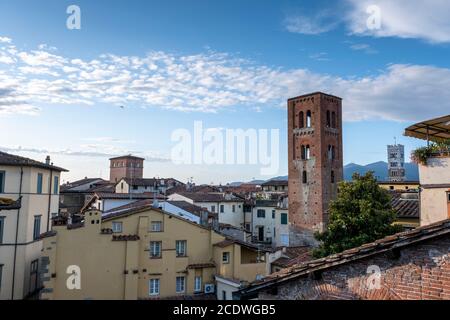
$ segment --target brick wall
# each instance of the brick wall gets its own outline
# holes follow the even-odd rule
[[[383,253],[376,256],[330,268],[323,271],[321,275],[316,273],[314,276],[310,274],[279,285],[278,289],[259,293],[259,299],[277,299],[284,300],[288,299],[313,300],[321,299],[325,300],[336,299],[402,300],[407,299],[417,300],[422,299],[428,300],[445,299],[450,299],[450,236],[447,235],[439,239],[431,240],[403,249],[398,252]],[[370,266],[378,266],[380,271],[379,277],[367,271]]]

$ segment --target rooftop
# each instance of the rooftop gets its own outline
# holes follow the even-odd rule
[[[240,297],[250,297],[260,290],[264,290],[274,286],[309,274],[316,271],[320,271],[383,253],[423,242],[431,239],[450,234],[450,218],[436,223],[421,227],[408,231],[395,234],[361,246],[319,259],[297,264],[291,267],[283,269],[259,281],[255,281],[249,286],[239,291]]]
[[[32,159],[19,156],[10,154],[3,152],[0,151],[0,165],[11,166],[20,166],[33,167],[51,170],[62,172],[69,172],[66,169],[55,166],[51,164],[47,164],[43,162],[40,162]]]
[[[287,99],[289,100],[287,101],[303,98],[318,95],[323,95],[334,98],[341,100],[342,100],[342,98],[332,95],[318,91],[317,92],[313,92],[311,93],[298,96]]]
[[[134,156],[130,154],[130,155],[119,156],[108,159],[111,160],[115,160],[127,158],[139,160],[145,160],[145,159],[140,157]]]
[[[233,195],[227,196],[222,193],[206,192],[181,192],[177,194],[197,202],[243,202],[244,200]]]
[[[269,181],[262,183],[261,186],[288,186],[288,180],[269,180]]]
[[[408,192],[399,192],[393,191],[388,193],[391,195],[391,203],[392,207],[396,213],[398,218],[416,218],[416,219],[420,218],[419,203],[419,192],[410,191]]]
[[[450,140],[450,114],[442,117],[432,119],[414,124],[405,129],[404,135],[407,136],[425,140],[433,141],[438,142],[444,142]]]

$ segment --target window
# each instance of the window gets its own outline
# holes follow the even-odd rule
[[[222,300],[227,300],[227,293],[224,289],[222,292]]]
[[[305,149],[305,159],[308,160],[311,158],[310,151],[310,147],[308,144]]]
[[[331,121],[332,121],[331,126],[332,128],[336,128],[336,116],[335,112],[332,112]]]
[[[3,242],[3,233],[4,229],[5,217],[0,217],[0,244],[4,243]]]
[[[257,217],[260,218],[265,218],[265,210],[263,209],[258,209],[257,212]]]
[[[327,110],[326,115],[326,126],[329,127],[331,126],[331,121],[330,112],[331,111]]]
[[[4,193],[5,185],[5,181],[6,175],[5,171],[0,171],[0,193]]]
[[[202,277],[200,276],[196,276],[194,282],[194,292],[201,292],[202,290]]]
[[[215,206],[213,206],[215,205],[211,206],[211,212],[215,212]]]
[[[150,279],[149,282],[149,294],[150,296],[159,295],[160,291],[160,279]]]
[[[160,242],[153,241],[151,242],[150,243],[150,257],[153,258],[160,258],[161,256],[161,249],[162,243]]]
[[[301,158],[302,160],[306,160],[306,149],[304,145],[302,145],[301,148]]]
[[[220,213],[224,213],[224,205],[220,205]]]
[[[179,257],[185,257],[186,255],[186,251],[187,241],[185,240],[177,240],[176,243],[176,256]]]
[[[333,169],[331,172],[331,183],[335,183],[335,175]]]
[[[58,176],[54,176],[53,194],[57,195],[59,192],[59,178]]]
[[[280,217],[281,221],[280,220],[281,225],[287,225],[288,223],[288,214],[286,213],[281,213]]]
[[[34,219],[33,237],[33,240],[38,240],[40,236],[41,222],[41,216],[39,215],[40,216],[35,216]]]
[[[289,235],[287,234],[282,234],[280,235],[281,245],[284,246],[289,246]]]
[[[303,171],[302,176],[302,181],[305,185],[307,182],[307,172],[305,171]]]
[[[230,252],[223,252],[222,255],[222,262],[225,263],[229,263],[230,259]]]
[[[272,210],[272,219],[275,219],[275,210]]]
[[[233,203],[232,208],[232,209],[233,214],[236,210],[236,207]]]
[[[299,114],[299,128],[303,128],[304,126],[304,114],[302,110]]]
[[[43,186],[43,175],[42,173],[38,173],[37,178],[37,192],[38,194],[42,194]]]
[[[184,293],[185,291],[185,277],[183,276],[178,276],[180,277],[176,277],[176,292],[179,293]]]
[[[306,127],[309,128],[312,126],[312,115],[310,110],[307,111],[306,120]]]
[[[122,222],[112,222],[112,231],[115,233],[121,233],[123,229],[123,225]]]
[[[161,232],[162,230],[162,222],[160,221],[152,221],[151,224],[151,232]]]

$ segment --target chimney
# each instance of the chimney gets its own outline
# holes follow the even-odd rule
[[[50,165],[50,157],[48,154],[45,160],[46,165]]]

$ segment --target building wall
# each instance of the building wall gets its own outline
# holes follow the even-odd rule
[[[395,183],[390,184],[388,183],[379,183],[378,185],[382,188],[388,190],[399,190],[401,191],[418,189],[419,187],[419,183],[407,183],[409,182],[400,183],[396,182],[398,183],[393,184]]]
[[[125,157],[127,156],[110,160],[110,182],[114,183],[118,182],[121,178],[143,178],[143,169],[144,163],[143,159],[140,159],[132,157]]]
[[[275,230],[274,246],[277,247],[285,246],[289,246],[289,218],[288,209],[276,208]],[[282,213],[287,214],[288,218],[288,224],[281,224],[281,215]]]
[[[4,217],[3,241],[0,245],[0,264],[3,264],[2,285],[0,289],[0,300],[8,299],[12,299],[12,288],[14,264],[14,255],[15,245],[17,242],[16,253],[16,264],[14,280],[14,299],[22,299],[30,293],[30,270],[31,262],[39,258],[42,246],[42,241],[33,239],[34,221],[34,216],[41,216],[40,228],[39,233],[43,233],[50,229],[50,223],[48,223],[48,215],[57,214],[59,210],[59,187],[57,193],[53,195],[53,186],[54,182],[53,178],[56,174],[60,182],[60,172],[53,172],[51,184],[49,180],[51,174],[50,170],[30,167],[23,167],[22,190],[22,206],[20,210],[6,210],[0,211],[0,216]],[[0,171],[6,171],[5,188],[5,193],[0,194],[1,197],[17,200],[20,195],[20,183],[21,171],[20,167],[6,166],[0,166]],[[43,176],[42,194],[37,194],[37,174],[42,172]],[[16,243],[16,230],[18,213],[19,215],[19,222]]]
[[[217,255],[213,246],[217,242],[224,241],[224,237],[208,229],[156,210],[150,210],[125,217],[118,217],[112,220],[101,221],[100,211],[87,212],[85,226],[78,229],[69,230],[65,227],[54,227],[57,234],[44,240],[43,259],[50,262],[46,277],[45,288],[41,298],[46,299],[133,299],[164,298],[194,294],[194,276],[202,276],[203,289],[205,284],[214,283],[214,275],[220,274],[220,263],[214,259]],[[122,222],[123,226],[122,235],[138,235],[139,239],[135,241],[112,241],[112,234],[101,234],[102,229],[111,228],[113,222]],[[66,286],[67,275],[66,270],[69,265],[78,265],[81,270],[81,290],[68,290]],[[257,263],[255,268],[248,270],[237,265],[235,276],[246,279],[255,278],[259,268]],[[151,258],[149,250],[151,241],[162,242],[162,258]],[[176,257],[176,240],[187,240],[187,255],[183,257]],[[149,296],[149,279],[160,279],[160,294],[156,296]],[[185,293],[176,293],[176,276],[185,276]],[[163,225],[163,232],[150,232],[151,221],[161,221]],[[187,266],[203,264],[193,269]],[[231,265],[236,266],[233,255]]]
[[[450,238],[448,235],[442,238],[429,241],[401,250],[398,258],[393,257],[391,253],[380,254],[371,258],[360,260],[324,270],[321,276],[314,277],[308,276],[279,285],[276,296],[273,292],[260,292],[259,299],[294,300],[328,300],[332,299],[359,300],[389,300],[450,299],[450,254],[448,248],[450,248]],[[380,270],[379,277],[371,272],[376,269],[367,269],[371,266],[378,266]]]
[[[421,187],[420,198],[420,204],[421,226],[449,218],[448,202],[449,201],[447,192],[450,190],[450,157],[429,158],[426,165],[419,165],[419,174]]]
[[[275,230],[276,211],[276,207],[271,207],[255,206],[252,210],[253,217],[252,228],[252,233],[253,237],[258,237],[259,231],[258,227],[264,227],[264,238],[268,238],[272,241],[275,241]],[[258,210],[265,210],[265,218],[258,218],[258,213],[257,215]],[[275,218],[272,214],[273,210],[275,213]]]
[[[291,244],[303,244],[302,240],[310,241],[314,232],[324,230],[327,222],[327,217],[326,213],[330,200],[335,198],[337,193],[337,183],[343,178],[342,123],[342,112],[341,99],[324,94],[318,93],[288,100],[288,162],[289,182],[288,186],[289,194],[289,220],[291,224]],[[335,128],[327,126],[327,111],[334,112],[336,116],[336,123]],[[310,160],[301,160],[301,145],[310,146]],[[328,159],[328,145],[334,146],[335,152],[335,160]],[[308,110],[312,113],[311,127],[306,127],[306,117]],[[304,114],[304,127],[300,128],[299,124],[300,112]],[[303,171],[307,172],[307,183],[303,183]],[[334,183],[331,183],[331,171],[334,172]]]

